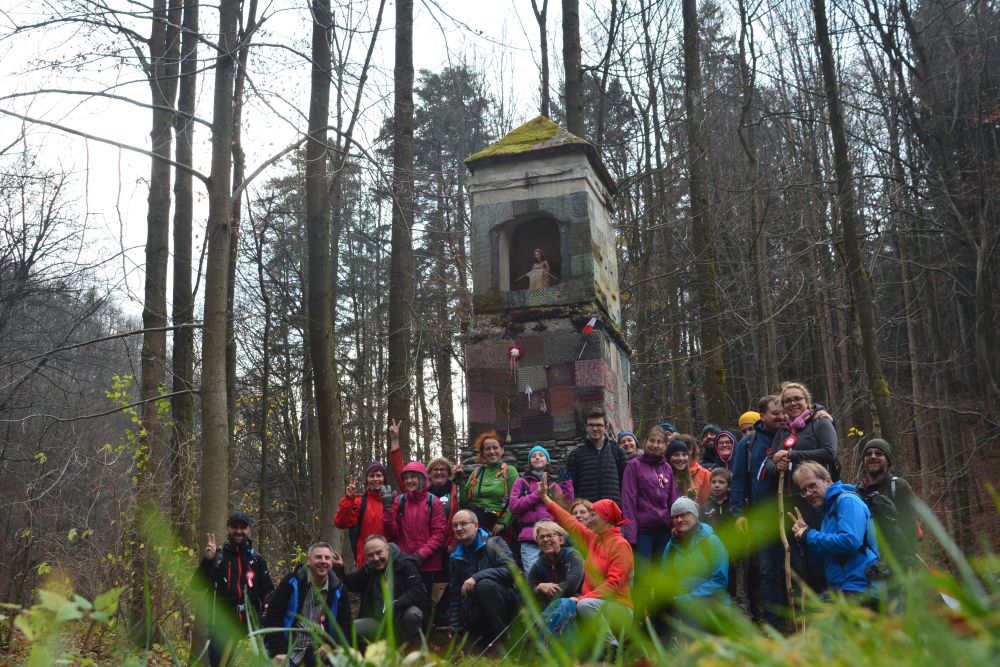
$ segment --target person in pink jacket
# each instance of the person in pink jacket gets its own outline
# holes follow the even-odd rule
[[[426,589],[431,591],[435,574],[443,569],[443,549],[446,539],[447,528],[443,505],[437,497],[429,493],[427,473],[423,463],[411,462],[404,466],[402,474],[403,492],[397,497],[392,505],[385,508],[383,523],[386,537],[397,545],[402,552],[416,557],[420,574]]]
[[[529,452],[529,470],[514,482],[509,499],[509,510],[517,517],[519,529],[516,538],[519,544],[523,571],[526,576],[539,557],[539,547],[534,538],[534,526],[538,521],[554,519],[538,493],[538,484],[541,478],[546,472],[551,460],[548,451],[540,445],[535,445]],[[549,487],[549,494],[559,502],[568,505],[574,498],[573,482],[568,479]]]

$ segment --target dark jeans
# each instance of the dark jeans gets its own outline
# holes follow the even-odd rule
[[[468,597],[463,599],[460,618],[463,630],[469,634],[471,639],[480,643],[484,647],[490,644],[504,632],[517,612],[519,605],[519,598],[513,589],[488,579],[483,579],[478,582]]]
[[[784,549],[780,540],[760,549],[757,554],[760,579],[761,600],[764,607],[764,618],[768,623],[777,627],[784,627],[788,605],[784,569]],[[826,587],[825,575],[821,558],[810,557],[806,554],[805,545],[795,539],[791,531],[790,522],[786,521],[787,536],[790,543],[791,568],[815,593],[822,593]],[[798,507],[809,525],[818,529],[822,522],[822,512],[808,505],[799,499],[786,499],[786,508],[793,512]],[[793,576],[793,586],[797,586]]]
[[[660,529],[639,529],[637,533],[637,541],[635,547],[635,554],[637,558],[641,558],[654,564],[659,563],[668,542],[671,536],[671,528],[662,528]]]
[[[416,606],[412,606],[406,609],[398,611],[395,615],[395,622],[394,626],[396,639],[401,642],[418,642],[425,614]],[[359,642],[365,644],[370,643],[378,637],[381,621],[373,618],[358,618],[353,622]]]

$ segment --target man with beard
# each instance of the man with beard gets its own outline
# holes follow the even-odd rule
[[[857,491],[863,497],[877,493],[891,500],[896,507],[896,522],[902,543],[889,545],[893,550],[892,556],[896,558],[902,566],[909,568],[917,564],[916,550],[919,528],[913,504],[914,492],[906,480],[891,473],[893,451],[891,446],[885,439],[873,438],[864,446],[863,457],[866,475],[862,484]]]
[[[283,628],[285,632],[270,632],[265,635],[265,647],[276,664],[283,664],[286,659],[291,666],[322,664],[329,650],[329,642],[350,641],[352,622],[350,604],[344,584],[332,570],[335,552],[329,543],[321,542],[312,545],[309,549],[305,566],[300,566],[282,579],[268,605],[264,626],[270,628]]]
[[[392,597],[393,618],[396,638],[403,642],[419,642],[421,627],[430,610],[431,602],[417,569],[417,558],[402,552],[395,544],[391,544],[382,535],[372,535],[365,540],[364,549],[366,560],[365,566],[350,574],[345,574],[343,558],[338,554],[334,554],[333,566],[336,573],[344,582],[349,591],[360,596],[359,616],[353,623],[360,642],[372,642],[377,638],[389,606],[383,592],[388,592]]]
[[[252,606],[256,617],[260,619],[266,600],[275,589],[264,559],[253,547],[251,539],[252,520],[246,513],[236,512],[227,520],[227,540],[219,547],[214,533],[207,534],[206,544],[196,578],[204,588],[211,590],[208,657],[213,667],[228,664],[235,641],[241,636],[247,621],[247,605]],[[221,615],[230,615],[229,630]],[[234,629],[238,629],[236,636],[232,636]]]

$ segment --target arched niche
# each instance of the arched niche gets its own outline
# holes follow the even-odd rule
[[[500,287],[501,291],[517,291],[529,289],[529,278],[525,276],[532,269],[534,249],[540,249],[549,265],[549,286],[556,286],[562,279],[562,240],[558,221],[550,216],[537,216],[509,224],[501,234],[499,251]]]

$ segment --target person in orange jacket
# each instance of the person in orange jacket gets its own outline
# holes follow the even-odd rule
[[[585,618],[601,617],[612,655],[617,651],[618,643],[614,630],[620,631],[632,622],[633,606],[631,598],[631,580],[634,568],[634,558],[631,546],[621,533],[620,526],[627,523],[617,503],[609,499],[603,499],[593,503],[588,524],[584,525],[556,503],[548,495],[548,476],[544,474],[538,488],[539,495],[556,522],[571,534],[577,544],[585,546],[585,577],[581,596],[569,598],[576,606],[576,614]]]
[[[366,470],[366,492],[357,494],[357,479],[352,476],[349,480],[345,495],[341,500],[333,521],[337,528],[347,529],[358,568],[363,567],[365,563],[364,544],[366,537],[375,534],[384,534],[383,521],[383,514],[386,506],[391,507],[394,500],[394,495],[391,487],[386,485],[388,471],[381,462],[372,462]]]
[[[680,435],[669,443],[665,455],[674,472],[674,481],[677,486],[678,495],[690,497],[697,505],[702,505],[707,502],[711,494],[710,486],[711,476],[710,470],[700,465],[697,458],[697,445],[695,439],[689,435]]]

